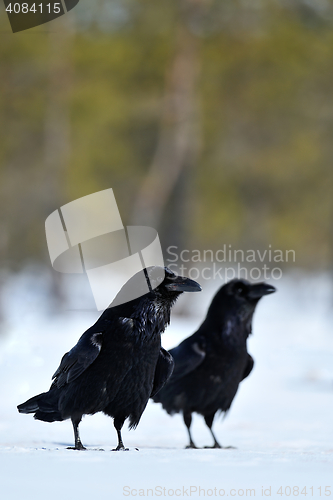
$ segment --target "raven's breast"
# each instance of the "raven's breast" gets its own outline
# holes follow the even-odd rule
[[[110,378],[107,385],[107,390],[109,394],[114,394],[110,399],[109,403],[104,407],[103,412],[114,418],[118,418],[125,419],[130,417],[130,425],[135,426],[137,425],[150,397],[152,390],[158,356],[160,347],[160,342],[147,345],[134,345],[130,359],[126,360],[126,369],[122,380],[118,382],[116,395],[113,388],[114,380]]]

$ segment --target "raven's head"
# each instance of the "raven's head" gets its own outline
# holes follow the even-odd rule
[[[263,282],[254,284],[244,279],[234,279],[222,286],[216,294],[212,302],[207,315],[207,319],[216,323],[229,335],[236,325],[243,324],[247,335],[251,332],[251,322],[254,311],[259,300],[264,296],[276,292],[276,288]]]
[[[143,339],[163,332],[170,321],[170,314],[171,308],[180,294],[186,291],[201,291],[200,285],[194,281],[188,278],[178,276],[166,267],[153,266],[144,269],[130,278],[122,288],[110,306],[112,315],[116,314],[121,317],[136,319],[135,325],[135,329],[131,328],[131,334],[137,334]],[[109,314],[108,310],[105,314]]]
[[[243,279],[234,279],[223,286],[221,290],[223,290],[227,296],[231,296],[238,304],[246,303],[250,304],[253,308],[263,296],[268,295],[275,292],[277,290],[274,286],[267,284],[263,282],[253,284]]]
[[[167,303],[173,304],[177,297],[183,292],[200,291],[201,289],[200,285],[191,279],[179,276],[174,273],[167,267],[151,266],[140,271],[134,275],[126,282],[110,305],[110,308],[131,302],[135,300],[140,302],[141,298],[146,297],[152,302],[162,299]]]
[[[150,267],[145,270],[148,286],[152,292],[159,296],[172,299],[184,292],[194,292],[201,291],[201,286],[196,282],[188,278],[177,275],[167,267],[161,268],[163,267]]]

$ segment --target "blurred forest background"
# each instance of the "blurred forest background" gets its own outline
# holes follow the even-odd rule
[[[179,248],[220,249],[224,243],[246,250],[272,248],[296,250],[296,267],[314,270],[331,270],[333,257],[333,2],[329,0],[147,0],[82,0],[70,13],[48,24],[13,35],[2,2],[0,8],[0,262],[2,280],[32,263],[41,263],[51,269],[43,224],[50,213],[63,204],[85,195],[112,187],[125,225],[135,224],[150,225],[158,229],[164,248],[176,244]]]

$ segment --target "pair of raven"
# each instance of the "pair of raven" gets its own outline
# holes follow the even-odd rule
[[[160,280],[161,268],[151,267],[144,271],[150,291],[131,301],[119,304],[119,297],[126,296],[126,291],[135,286],[135,276],[126,283],[109,308],[105,310],[96,323],[83,334],[76,345],[64,355],[58,368],[53,376],[53,382],[49,391],[36,396],[18,406],[19,413],[34,413],[34,418],[47,422],[60,421],[70,418],[73,425],[75,442],[73,450],[85,450],[79,435],[79,424],[83,415],[101,411],[112,417],[118,438],[118,444],[115,450],[125,450],[121,435],[122,426],[128,417],[130,428],[136,428],[150,397],[161,403],[168,413],[182,412],[190,437],[190,447],[195,447],[190,432],[192,411],[202,414],[214,437],[214,447],[220,447],[211,429],[215,413],[229,409],[239,384],[252,371],[253,361],[246,348],[246,340],[251,330],[252,315],[259,299],[264,295],[274,292],[275,288],[264,283],[253,285],[244,280],[234,280],[223,286],[214,298],[204,322],[196,333],[171,350],[171,355],[161,347],[161,334],[169,323],[171,307],[183,292],[201,291],[200,285],[194,281],[174,274],[170,269],[164,267],[164,280]]]

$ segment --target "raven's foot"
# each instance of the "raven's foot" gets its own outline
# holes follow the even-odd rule
[[[191,443],[184,448],[186,449],[198,449],[196,445],[192,442],[193,443]]]
[[[203,448],[208,449],[237,449],[236,447],[232,446],[222,446],[217,443],[212,446],[206,446]]]
[[[206,446],[203,448],[208,449],[237,449],[236,447],[230,446],[222,446],[218,443],[216,443],[212,446]]]
[[[124,445],[118,445],[117,448],[111,450],[114,451],[129,451],[129,448],[125,448]]]
[[[220,444],[216,442],[213,446],[207,446],[203,447],[206,449],[221,449],[223,448]]]
[[[81,442],[80,444],[79,444],[74,447],[67,447],[68,450],[86,450],[86,447],[83,446]]]

